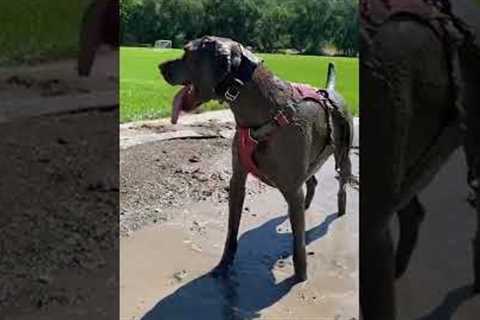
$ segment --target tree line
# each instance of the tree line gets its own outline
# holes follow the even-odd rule
[[[174,47],[181,47],[188,41],[207,34],[228,37],[262,52],[276,52],[282,49],[293,49],[305,54],[323,54],[325,47],[334,47],[339,54],[354,56],[358,54],[358,22],[357,10],[358,0],[120,0],[120,12],[121,24],[120,37],[122,45],[141,44],[151,44],[160,39],[171,39]]]

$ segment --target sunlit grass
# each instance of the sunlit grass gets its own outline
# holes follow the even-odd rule
[[[125,122],[130,121],[166,117],[170,115],[172,99],[180,87],[173,87],[167,84],[160,75],[157,68],[158,64],[164,61],[180,57],[184,50],[173,49],[129,48],[125,47],[120,49],[120,87],[121,121]],[[358,58],[307,56],[301,56],[270,54],[258,54],[265,60],[265,64],[277,75],[284,79],[296,82],[307,83],[317,87],[324,87],[326,80],[327,67],[329,62],[334,62],[337,70],[337,88],[347,101],[350,108],[354,114],[358,114]],[[204,109],[217,109],[222,107],[218,102],[210,102]]]

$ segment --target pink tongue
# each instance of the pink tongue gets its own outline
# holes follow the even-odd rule
[[[174,98],[171,119],[171,123],[176,124],[178,120],[181,110],[189,111],[193,108],[194,100],[193,92],[194,92],[192,85],[185,85],[176,95]]]
[[[172,124],[176,124],[178,120],[179,115],[181,111],[184,98],[185,95],[188,90],[188,86],[184,86],[175,96],[173,102],[172,110],[171,121]]]

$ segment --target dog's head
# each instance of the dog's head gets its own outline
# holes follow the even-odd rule
[[[172,85],[182,85],[183,87],[177,94],[174,100],[171,121],[176,124],[180,111],[190,111],[210,100],[218,99],[215,89],[232,71],[239,67],[243,59],[248,59],[252,62],[257,64],[262,61],[241,45],[231,39],[209,36],[204,37],[191,41],[185,45],[182,58],[160,64],[159,68],[165,80]]]

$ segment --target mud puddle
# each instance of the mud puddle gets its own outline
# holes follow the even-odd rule
[[[215,279],[208,274],[221,257],[226,234],[228,184],[230,165],[230,139],[180,140],[152,142],[121,150],[121,206],[124,213],[121,217],[122,232],[120,257],[121,299],[121,319],[279,319],[358,319],[358,191],[348,189],[348,214],[340,219],[336,215],[336,200],[337,182],[334,177],[333,160],[328,161],[317,175],[319,183],[311,209],[306,212],[308,243],[308,282],[295,285],[292,280],[291,235],[290,225],[286,214],[287,206],[279,192],[249,178],[245,205],[241,224],[237,256],[231,273],[225,278]],[[190,175],[197,169],[205,173],[206,181],[197,181]],[[198,197],[202,190],[214,190],[210,196]],[[225,178],[215,180],[211,175],[222,171]],[[358,174],[358,156],[352,154],[355,170]],[[194,155],[199,155],[199,161],[188,161]],[[167,190],[171,190],[173,197],[169,198]]]

